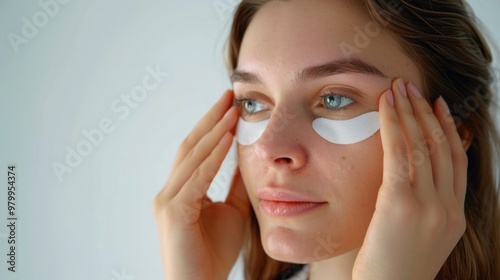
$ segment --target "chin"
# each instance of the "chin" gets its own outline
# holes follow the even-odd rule
[[[338,256],[351,250],[357,246],[345,246],[340,242],[336,242],[332,234],[315,234],[300,232],[294,229],[283,227],[272,227],[274,228],[261,229],[261,237],[263,248],[267,255],[273,259],[280,261],[292,263],[306,264],[320,261]]]

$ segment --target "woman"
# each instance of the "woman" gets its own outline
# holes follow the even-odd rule
[[[242,247],[245,255],[246,279],[286,279],[298,271],[310,279],[500,279],[498,241],[498,206],[493,156],[498,154],[500,141],[489,111],[492,101],[491,53],[473,20],[471,12],[462,1],[294,0],[246,0],[239,5],[235,14],[229,44],[229,60],[233,91],[227,91],[182,143],[165,186],[155,199],[154,210],[159,230],[166,279],[226,279]],[[205,196],[209,185],[231,145],[237,123],[239,166],[225,203],[213,203]]]

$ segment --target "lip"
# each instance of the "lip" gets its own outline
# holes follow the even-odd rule
[[[262,200],[276,201],[289,202],[304,202],[321,203],[325,201],[323,201],[306,196],[305,195],[283,190],[274,190],[267,188],[258,192],[257,197]]]
[[[327,202],[311,198],[301,194],[294,193],[287,191],[281,191],[265,189],[256,194],[260,201],[260,207],[263,212],[271,216],[282,217],[288,217],[298,215],[314,209],[326,203]]]
[[[298,215],[314,209],[324,204],[325,203],[309,202],[286,202],[280,201],[260,200],[260,207],[263,212],[271,216],[280,217],[288,217]]]

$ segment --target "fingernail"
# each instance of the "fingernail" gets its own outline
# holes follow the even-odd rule
[[[409,86],[409,90],[412,95],[418,98],[423,98],[423,97],[421,93],[415,85],[413,85],[410,81]]]
[[[405,84],[402,79],[398,79],[400,80],[397,83],[398,89],[400,93],[403,97],[407,97],[406,87]]]
[[[394,107],[394,99],[392,90],[388,90],[386,95],[388,104],[392,107]]]
[[[442,108],[444,109],[447,114],[450,114],[450,110],[448,105],[447,103],[441,95],[440,97],[439,97]]]

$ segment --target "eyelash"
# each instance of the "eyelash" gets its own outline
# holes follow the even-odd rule
[[[334,112],[344,112],[348,110],[356,101],[352,98],[344,94],[342,94],[334,92],[327,92],[322,94],[316,98],[319,103],[321,103],[323,108],[329,111]],[[331,95],[339,97],[344,98],[351,99],[351,103],[343,107],[337,109],[333,109],[327,108],[324,102],[324,98]],[[244,107],[245,102],[250,101],[252,101],[262,103],[256,99],[247,97],[245,96],[241,96],[243,97],[236,98],[235,103],[236,105],[240,110],[243,116],[251,116],[259,113],[263,111],[261,111],[254,113],[250,113],[245,110]]]

